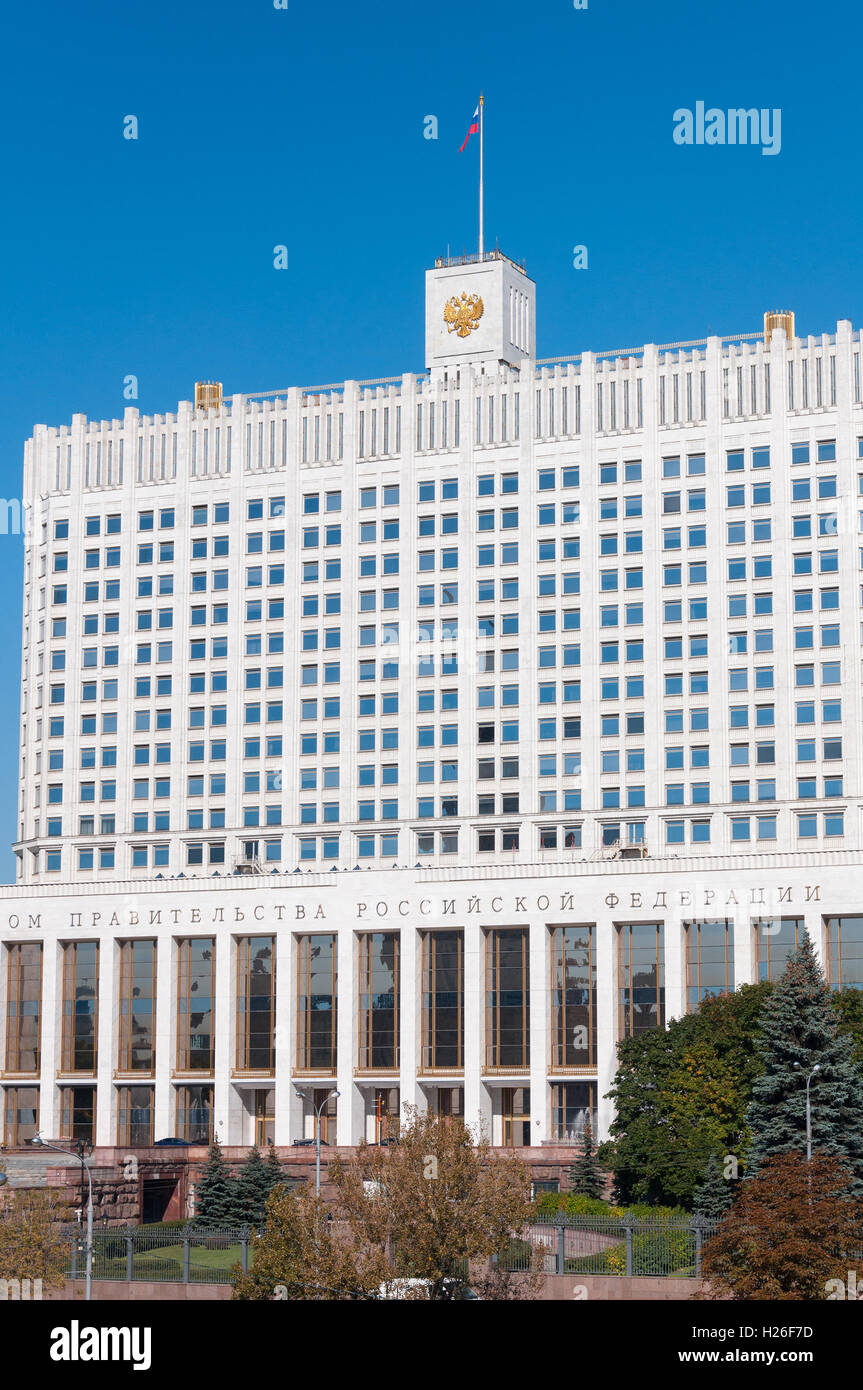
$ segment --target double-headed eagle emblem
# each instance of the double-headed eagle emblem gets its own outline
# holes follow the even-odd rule
[[[460,338],[464,338],[477,328],[484,311],[483,299],[475,294],[469,296],[466,292],[462,292],[461,296],[455,295],[446,302],[443,316],[448,328],[448,333],[456,332]]]

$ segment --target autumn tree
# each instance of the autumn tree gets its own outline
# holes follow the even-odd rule
[[[427,1112],[406,1106],[397,1144],[384,1148],[362,1145],[352,1158],[335,1160],[328,1173],[337,1193],[339,1211],[362,1246],[390,1255],[393,1276],[423,1279],[431,1300],[448,1300],[461,1297],[469,1282],[469,1262],[487,1262],[507,1252],[513,1233],[522,1227],[529,1214],[530,1173],[520,1161],[493,1150],[484,1134],[475,1134],[468,1125],[444,1124]]]
[[[492,1257],[507,1255],[512,1238],[529,1218],[530,1173],[518,1159],[502,1156],[464,1125],[446,1125],[426,1113],[407,1107],[397,1142],[384,1147],[362,1144],[349,1159],[335,1158],[327,1172],[333,1200],[315,1199],[306,1189],[293,1193],[277,1187],[268,1201],[266,1227],[254,1245],[254,1263],[249,1275],[236,1278],[236,1298],[270,1298],[277,1285],[289,1290],[286,1297],[366,1297],[396,1280],[423,1281],[408,1292],[437,1301],[461,1298],[472,1282],[480,1284],[485,1297],[510,1299],[532,1293],[531,1276],[509,1275],[504,1258],[487,1274]]]
[[[70,1236],[63,1226],[69,1215],[67,1208],[54,1193],[44,1189],[18,1189],[0,1197],[0,1278],[8,1280],[40,1279],[46,1287],[63,1287],[71,1252]]]
[[[330,1205],[305,1184],[293,1191],[282,1184],[275,1188],[267,1201],[265,1229],[252,1241],[253,1258],[249,1272],[235,1276],[233,1298],[246,1301],[277,1300],[333,1300],[376,1297],[380,1286],[392,1273],[389,1261],[379,1249],[365,1249],[357,1243],[349,1227],[333,1220]]]
[[[834,1157],[816,1153],[808,1164],[802,1150],[764,1159],[757,1175],[742,1181],[733,1204],[714,1235],[705,1243],[702,1255],[703,1298],[747,1300],[824,1300],[828,1297],[827,1280],[846,1279],[863,1246],[863,1205],[853,1193],[853,1173]]]

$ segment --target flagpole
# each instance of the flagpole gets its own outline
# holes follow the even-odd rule
[[[479,101],[479,136],[480,140],[479,163],[479,256],[481,261],[484,253],[484,159],[483,136],[483,116],[484,98],[482,92]]]

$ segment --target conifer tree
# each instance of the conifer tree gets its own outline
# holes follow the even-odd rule
[[[704,1179],[695,1192],[694,1213],[710,1221],[719,1221],[726,1214],[733,1200],[734,1188],[731,1181],[724,1177],[721,1163],[716,1154],[712,1152],[706,1166]]]
[[[604,1177],[598,1161],[596,1148],[593,1140],[591,1120],[589,1113],[586,1117],[582,1136],[583,1146],[582,1153],[570,1168],[570,1186],[573,1193],[587,1196],[596,1199],[602,1198],[605,1188]]]
[[[268,1185],[268,1193],[285,1181],[285,1175],[273,1144],[269,1144],[265,1166],[267,1171]]]
[[[258,1149],[255,1145],[249,1152],[236,1184],[236,1218],[241,1223],[256,1227],[262,1224],[265,1218],[266,1201],[272,1188],[271,1171],[263,1159]]]
[[[854,1058],[854,1039],[840,1032],[829,989],[807,934],[766,1001],[761,1020],[760,1050],[765,1070],[755,1081],[747,1117],[752,1137],[747,1159],[747,1177],[757,1172],[764,1159],[794,1151],[806,1153],[806,1077],[819,1065],[810,1085],[812,1150],[845,1161],[854,1175],[857,1194],[863,1193],[863,1073]]]
[[[211,1229],[234,1226],[238,1221],[236,1184],[229,1175],[218,1139],[214,1138],[209,1148],[207,1162],[204,1174],[196,1189],[195,1210],[195,1225]]]

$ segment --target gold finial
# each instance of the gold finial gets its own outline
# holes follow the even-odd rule
[[[764,336],[765,344],[769,344],[774,332],[784,332],[788,342],[793,342],[795,331],[795,316],[793,311],[770,311],[764,313]]]
[[[220,408],[222,404],[222,383],[213,381],[195,382],[195,410],[201,409]]]

